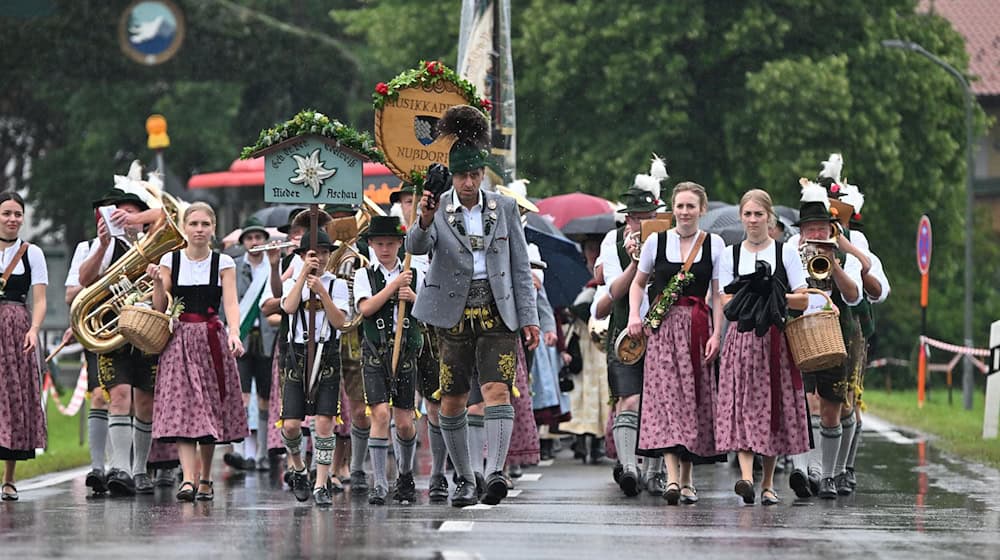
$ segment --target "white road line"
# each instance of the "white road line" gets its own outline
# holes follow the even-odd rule
[[[539,461],[537,465],[540,467],[549,467],[553,465],[554,461],[554,459],[549,459],[547,460],[543,460]]]
[[[542,473],[525,473],[517,480],[528,482],[537,482],[542,477]]]
[[[470,521],[444,521],[439,528],[439,532],[470,532],[475,522]]]
[[[81,467],[81,468],[53,473],[48,474],[28,479],[18,484],[19,491],[25,491],[38,489],[57,485],[85,476],[89,471],[91,467]]]
[[[507,497],[512,498],[519,496],[522,492],[522,490],[516,489],[514,490],[510,490],[508,493]]]
[[[443,560],[470,560],[482,558],[479,554],[470,553],[465,551],[449,550],[440,552],[440,558]]]
[[[865,415],[863,422],[863,429],[873,431],[881,435],[890,441],[897,444],[904,445],[913,445],[918,441],[905,436],[896,430],[894,426],[883,420],[871,415]]]
[[[474,505],[463,507],[461,511],[472,510],[491,510],[494,506],[486,504],[479,503]]]

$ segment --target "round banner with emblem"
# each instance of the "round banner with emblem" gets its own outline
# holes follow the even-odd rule
[[[185,22],[183,13],[171,0],[135,0],[125,9],[119,20],[119,43],[122,50],[129,58],[141,64],[149,66],[161,64],[174,56],[183,42],[185,34]]]
[[[437,61],[422,62],[418,68],[404,72],[387,83],[381,82],[376,85],[373,100],[375,111],[375,141],[385,156],[385,163],[396,176],[405,181],[413,181],[413,173],[422,174],[433,163],[447,164],[452,141],[438,138],[436,126],[439,119],[448,108],[457,105],[471,105],[485,112],[490,110],[490,101],[479,98],[474,87],[445,65]]]

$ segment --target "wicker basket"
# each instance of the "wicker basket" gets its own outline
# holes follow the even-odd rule
[[[785,331],[793,359],[801,372],[814,372],[842,365],[847,355],[846,348],[837,312],[831,310],[817,312],[792,319],[786,325]],[[832,309],[833,302],[825,292],[815,289],[808,289],[807,292],[823,295]]]
[[[128,305],[123,308],[119,314],[118,323],[118,332],[132,345],[147,354],[158,354],[163,351],[171,335],[170,323],[172,319],[167,314],[150,309],[133,305]]]

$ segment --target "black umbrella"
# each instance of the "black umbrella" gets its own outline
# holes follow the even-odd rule
[[[609,231],[616,228],[615,213],[610,213],[600,214],[573,219],[563,226],[562,233],[569,238],[579,240],[584,237],[592,235],[604,235]]]
[[[275,205],[263,208],[253,213],[251,217],[254,218],[265,227],[279,227],[288,224],[289,220],[289,216],[292,211],[303,208],[302,206],[286,205]]]
[[[547,268],[545,272],[544,287],[550,303],[553,307],[567,307],[571,305],[591,276],[586,266],[586,262],[576,243],[568,239],[549,221],[537,214],[531,212],[527,218],[525,233],[527,241],[538,246],[542,259],[546,262]]]

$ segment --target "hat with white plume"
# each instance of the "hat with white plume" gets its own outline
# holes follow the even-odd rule
[[[863,229],[863,225],[861,219],[861,210],[866,199],[857,186],[844,182],[842,186],[842,190],[843,194],[839,201],[851,207],[849,223],[850,229],[859,231]]]
[[[838,153],[831,153],[826,161],[821,162],[822,168],[819,173],[815,182],[828,191],[828,196],[832,198],[839,198],[841,195],[841,190],[843,186],[841,177],[844,163],[842,154]]]
[[[831,215],[830,206],[830,201],[824,188],[817,183],[804,178],[800,178],[799,182],[801,186],[800,211],[799,221],[792,225],[799,226],[805,223],[822,221],[825,222],[830,222],[834,219]]]
[[[127,176],[114,175],[114,186],[101,197],[93,201],[94,209],[102,206],[129,203],[135,204],[142,210],[161,207],[161,203],[154,192],[159,192],[162,187],[162,180],[157,177],[149,177],[153,179],[152,183],[142,180],[142,164],[136,160],[131,163]]]
[[[660,199],[661,182],[669,177],[664,161],[653,153],[649,174],[639,174],[635,176],[633,184],[622,197],[625,207],[621,211],[625,213],[639,213],[656,211],[664,206]]]

